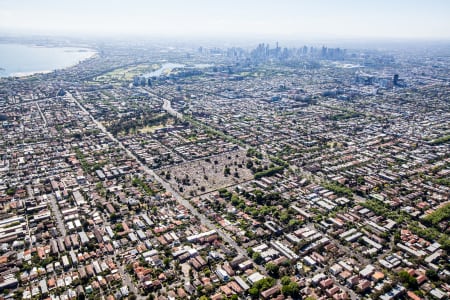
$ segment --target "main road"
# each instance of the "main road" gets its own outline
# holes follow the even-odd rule
[[[175,110],[171,107],[171,102],[169,100],[162,98],[161,98],[163,101],[163,109],[167,111],[168,113],[169,114],[181,120],[183,119],[183,115]]]
[[[162,108],[169,114],[181,120],[183,119],[183,114],[177,111],[171,107],[171,103],[169,100],[155,94],[147,89],[140,87],[139,90],[141,92],[146,93],[151,96],[163,101],[163,105]]]
[[[57,203],[57,201],[56,197],[52,194],[47,198],[49,198],[48,201],[50,204],[51,209],[56,219],[56,221],[57,227],[60,233],[63,237],[67,236],[66,230],[64,225],[63,218],[61,214],[61,212]]]
[[[232,247],[236,250],[239,255],[246,257],[248,257],[247,252],[241,247],[227,234],[216,225],[209,220],[206,216],[200,213],[197,209],[193,207],[189,201],[184,198],[171,187],[170,184],[165,181],[152,170],[143,163],[128,149],[117,139],[99,122],[92,116],[72,94],[67,93],[68,97],[77,104],[82,111],[91,118],[98,128],[112,140],[118,144],[126,153],[130,157],[139,163],[143,170],[150,175],[165,188],[166,191],[170,192],[173,197],[181,204],[187,208],[191,213],[199,219],[201,223],[212,229],[216,230],[220,237]],[[164,102],[163,107],[168,113],[178,118],[182,118],[182,114],[174,110],[170,105],[170,101],[163,99]],[[258,265],[258,269],[263,272],[266,273],[265,267]]]
[[[35,102],[37,107],[42,119],[43,119],[44,125],[46,128],[47,126],[47,120],[41,109],[41,107],[39,105],[39,101],[37,101]]]

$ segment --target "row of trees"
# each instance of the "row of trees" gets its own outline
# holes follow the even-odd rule
[[[437,209],[433,212],[424,217],[423,220],[427,225],[431,225],[435,226],[442,221],[446,221],[450,220],[450,203],[447,204]]]
[[[432,141],[431,142],[432,145],[439,145],[444,144],[448,142],[450,142],[450,135],[446,135],[448,136],[444,136],[440,138],[438,138]]]
[[[283,166],[276,166],[271,168],[270,168],[266,170],[261,171],[254,174],[254,178],[257,179],[259,179],[263,177],[270,176],[274,175],[278,173],[282,173],[285,167]]]
[[[285,276],[281,278],[281,291],[283,295],[287,297],[291,297],[295,299],[298,299],[300,295],[300,289],[299,285],[295,282],[291,280],[290,276]],[[259,299],[261,292],[262,292],[272,287],[276,284],[276,280],[271,277],[267,277],[260,280],[253,284],[253,285],[248,291],[250,295],[253,299]]]

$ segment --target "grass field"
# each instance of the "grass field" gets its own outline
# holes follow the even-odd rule
[[[139,65],[121,68],[119,68],[95,78],[95,81],[103,83],[116,83],[124,81],[132,81],[134,76],[139,76],[143,74],[151,72],[161,68],[161,65],[157,64],[139,64]]]

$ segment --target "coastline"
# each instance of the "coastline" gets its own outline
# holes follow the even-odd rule
[[[73,67],[81,63],[86,60],[91,58],[98,54],[95,50],[93,53],[93,54],[73,64],[69,65],[65,67],[52,70],[43,70],[35,71],[21,72],[17,72],[11,73],[7,76],[1,77],[0,75],[0,78],[16,77],[20,77],[20,78],[34,75],[41,74],[47,74],[53,72],[57,70],[62,70]]]
[[[24,77],[39,74],[45,74],[53,72],[50,70],[43,70],[41,71],[37,71],[21,72],[17,72],[11,73],[7,76],[5,76],[5,78],[10,77]]]
[[[35,45],[15,43],[0,43],[4,45],[17,45],[22,46],[39,49],[47,48],[50,49],[59,49],[65,53],[78,53],[86,54],[86,56],[73,62],[69,62],[63,66],[59,67],[54,67],[48,69],[38,68],[35,70],[16,71],[14,69],[9,72],[7,67],[0,65],[0,78],[21,78],[34,75],[41,74],[45,74],[53,72],[57,70],[62,70],[73,67],[79,64],[88,59],[90,59],[98,55],[98,51],[94,49],[90,48],[82,48],[63,46],[65,47],[44,47],[39,45]],[[9,69],[12,69],[11,66]]]

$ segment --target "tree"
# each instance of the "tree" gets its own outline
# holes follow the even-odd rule
[[[259,295],[259,290],[255,287],[253,287],[249,289],[248,292],[252,298],[257,298]]]
[[[291,281],[290,277],[288,276],[284,276],[281,280],[282,286],[281,290],[284,296],[290,296],[296,299],[299,295],[300,289],[298,284],[295,282]]]
[[[296,298],[299,296],[299,292],[300,290],[299,286],[296,282],[292,282],[292,281],[287,285],[283,285],[281,289],[283,295],[288,296],[292,296],[290,297]]]
[[[291,281],[290,277],[288,276],[283,276],[281,279],[282,286],[283,285],[288,285]]]
[[[115,231],[118,232],[123,232],[124,230],[123,225],[121,223],[117,223],[115,227]]]
[[[432,269],[428,269],[426,272],[426,275],[429,279],[434,281],[438,279],[439,278],[437,273],[436,271]]]
[[[7,195],[9,196],[13,196],[15,194],[16,190],[16,188],[14,187],[9,187],[6,192]]]
[[[356,180],[358,185],[363,185],[365,182],[365,180],[363,176],[358,176]]]
[[[231,203],[235,206],[236,206],[240,203],[240,199],[237,195],[233,194],[231,198]]]
[[[398,273],[398,274],[400,282],[401,282],[409,289],[415,289],[418,287],[418,283],[416,279],[406,271],[404,270],[403,270]]]
[[[255,252],[252,254],[252,258],[256,264],[261,264],[262,262],[262,257],[260,253],[259,252]]]
[[[437,209],[433,212],[427,215],[423,220],[426,224],[430,225],[431,224],[435,226],[436,225],[443,220],[449,220],[450,218],[450,204],[447,204]]]
[[[224,168],[224,175],[227,176],[231,174],[230,168],[227,166]]]
[[[290,221],[289,219],[288,226],[290,228],[292,228],[300,224],[300,221],[296,219],[291,219]]]
[[[286,223],[291,219],[289,213],[285,211],[283,211],[280,216],[279,220],[283,223]]]
[[[163,259],[163,262],[166,268],[168,268],[170,264],[171,260],[171,259],[167,257]]]
[[[267,277],[265,278],[260,280],[254,283],[252,287],[249,289],[249,293],[252,298],[257,299],[260,293],[261,292],[266,290],[272,287],[276,282],[275,278]]]
[[[246,164],[247,169],[251,169],[253,166],[253,161],[252,160],[248,160]]]
[[[279,266],[273,263],[267,263],[265,266],[266,269],[269,275],[276,278],[279,276]]]
[[[130,262],[130,264],[127,264],[125,268],[126,271],[131,274],[133,270],[133,266]]]

